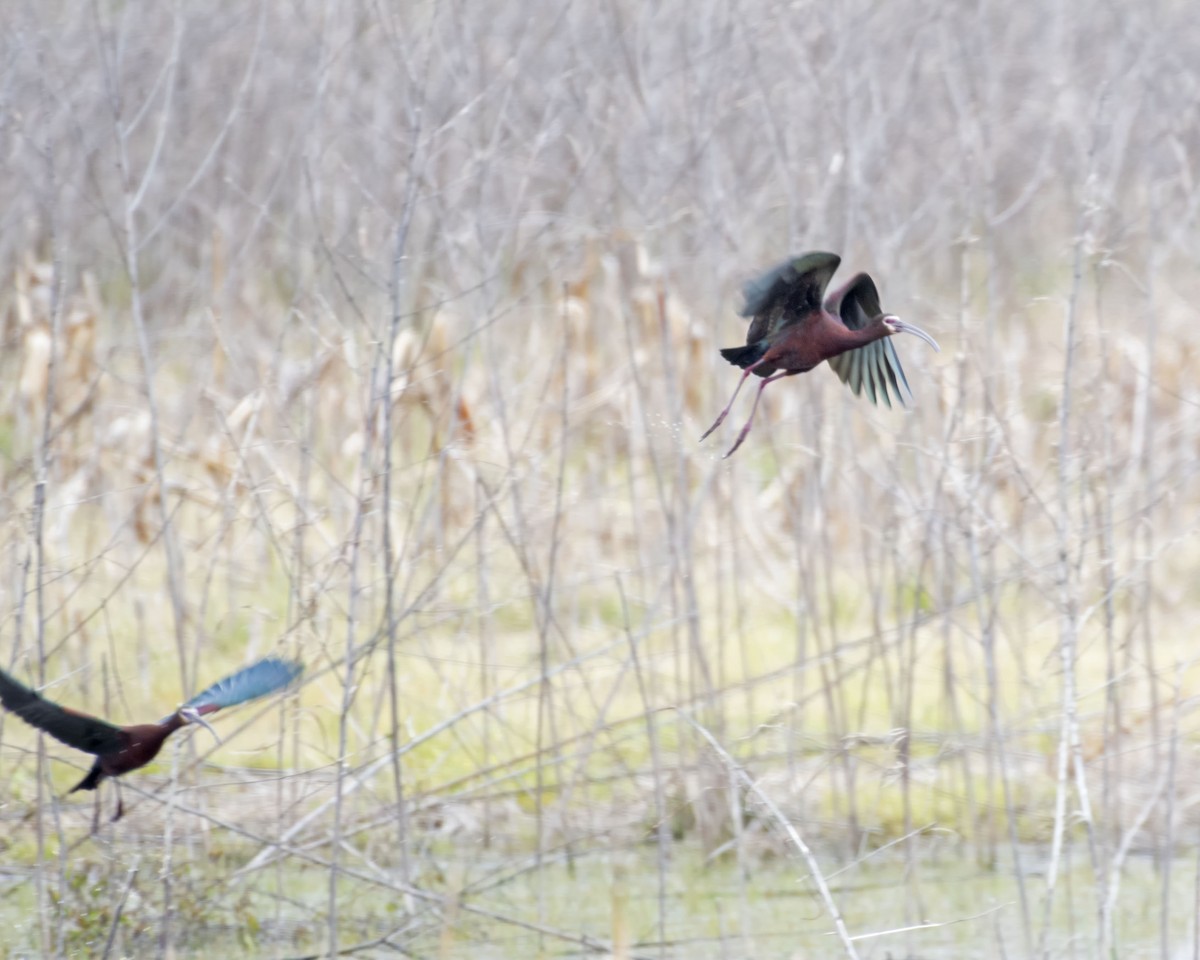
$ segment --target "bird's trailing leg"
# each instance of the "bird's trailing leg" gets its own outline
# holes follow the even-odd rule
[[[801,371],[786,371],[763,379],[757,392],[750,416],[746,423],[740,432],[735,442],[723,458],[728,458],[737,450],[750,432],[759,401],[766,386],[773,381],[794,375]]]
[[[124,816],[123,799],[119,781],[115,780],[112,781],[117,797],[117,805],[115,814],[112,818],[112,823],[119,820]]]
[[[745,368],[742,376],[730,400],[727,405],[710,427],[700,438],[701,442],[705,439],[719,427],[727,417],[738,394],[747,379],[752,373],[764,361],[760,360]]]

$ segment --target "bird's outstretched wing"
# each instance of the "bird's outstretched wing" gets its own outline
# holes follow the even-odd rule
[[[739,315],[752,319],[748,332],[747,343],[754,343],[773,335],[783,328],[798,322],[814,311],[820,310],[825,289],[840,263],[840,256],[827,252],[811,252],[783,261],[743,286],[745,303]]]
[[[284,688],[294,681],[303,671],[302,664],[270,656],[216,682],[184,704],[182,708],[192,708],[204,714],[268,695]]]
[[[43,731],[66,745],[90,753],[99,755],[117,751],[123,746],[123,731],[118,727],[97,718],[65,708],[45,699],[38,693],[26,687],[6,672],[0,669],[0,703],[27,723]]]
[[[883,338],[867,345],[841,354],[828,361],[841,380],[860,396],[865,389],[870,402],[877,405],[880,399],[890,408],[889,384],[896,399],[902,406],[906,404],[905,393],[910,399],[912,394],[897,353],[890,338]],[[829,297],[825,304],[826,311],[838,316],[849,329],[858,330],[883,313],[877,289],[871,277],[861,272]]]

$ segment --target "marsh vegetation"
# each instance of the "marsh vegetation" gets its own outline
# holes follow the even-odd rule
[[[0,956],[303,956],[926,957],[1193,956],[1198,879],[1195,619],[1200,612],[1200,388],[1196,383],[1200,237],[1200,11],[1187,2],[1096,6],[1084,18],[1065,3],[654,3],[158,4],[10,4],[0,36],[0,386],[0,664],[56,701],[124,723],[156,719],[229,669],[276,649],[309,665],[299,690],[219,719],[223,741],[182,736],[126,785],[127,819],[90,834],[91,799],[62,795],[89,761],[0,715]],[[739,284],[786,253],[828,249],[877,278],[886,308],[936,335],[942,354],[898,343],[916,399],[908,411],[873,408],[822,368],[767,390],[752,436],[731,461],[718,460],[742,418],[697,444],[739,375],[716,351],[740,339]]]

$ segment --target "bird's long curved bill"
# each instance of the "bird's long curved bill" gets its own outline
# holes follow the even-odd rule
[[[928,343],[936,352],[940,352],[940,347],[936,341],[931,335],[915,324],[897,318],[891,322],[895,328],[900,332],[912,334]]]
[[[185,715],[190,722],[197,723],[202,726],[210,732],[219,745],[223,742],[216,730],[208,721],[195,710],[188,710]]]

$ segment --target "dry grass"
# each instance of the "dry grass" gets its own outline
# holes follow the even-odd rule
[[[1198,781],[1192,617],[1200,610],[1200,420],[1196,416],[1200,14],[1185,2],[1073,12],[1067,4],[638,4],[357,6],[254,4],[23,5],[0,37],[0,317],[0,477],[7,521],[0,529],[2,663],[60,700],[128,723],[150,718],[232,666],[281,646],[310,664],[299,696],[222,719],[226,748],[195,738],[129,783],[136,815],[89,838],[90,804],[62,796],[82,758],[0,720],[9,907],[35,907],[13,955],[160,955],[226,939],[279,955],[360,947],[446,957],[489,940],[497,956],[586,951],[622,956],[696,956],[697,943],[679,940],[680,891],[729,867],[733,913],[701,941],[715,955],[790,956],[788,942],[753,938],[765,893],[745,876],[794,851],[780,820],[800,829],[854,934],[976,915],[949,887],[1000,870],[994,917],[828,947],[831,954],[1057,955],[1082,940],[1089,955],[1180,955],[1190,917]],[[716,349],[739,340],[738,283],[786,252],[829,248],[878,278],[888,309],[934,332],[944,352],[899,344],[917,400],[909,412],[873,409],[822,369],[770,389],[755,432],[731,462],[717,459],[749,405],[739,405],[724,435],[695,443],[737,380]],[[564,864],[594,874],[600,917],[556,902]],[[855,887],[879,862],[904,866],[887,905],[863,912]],[[796,922],[824,935],[834,924],[814,899]],[[723,745],[713,751],[681,711]]]

